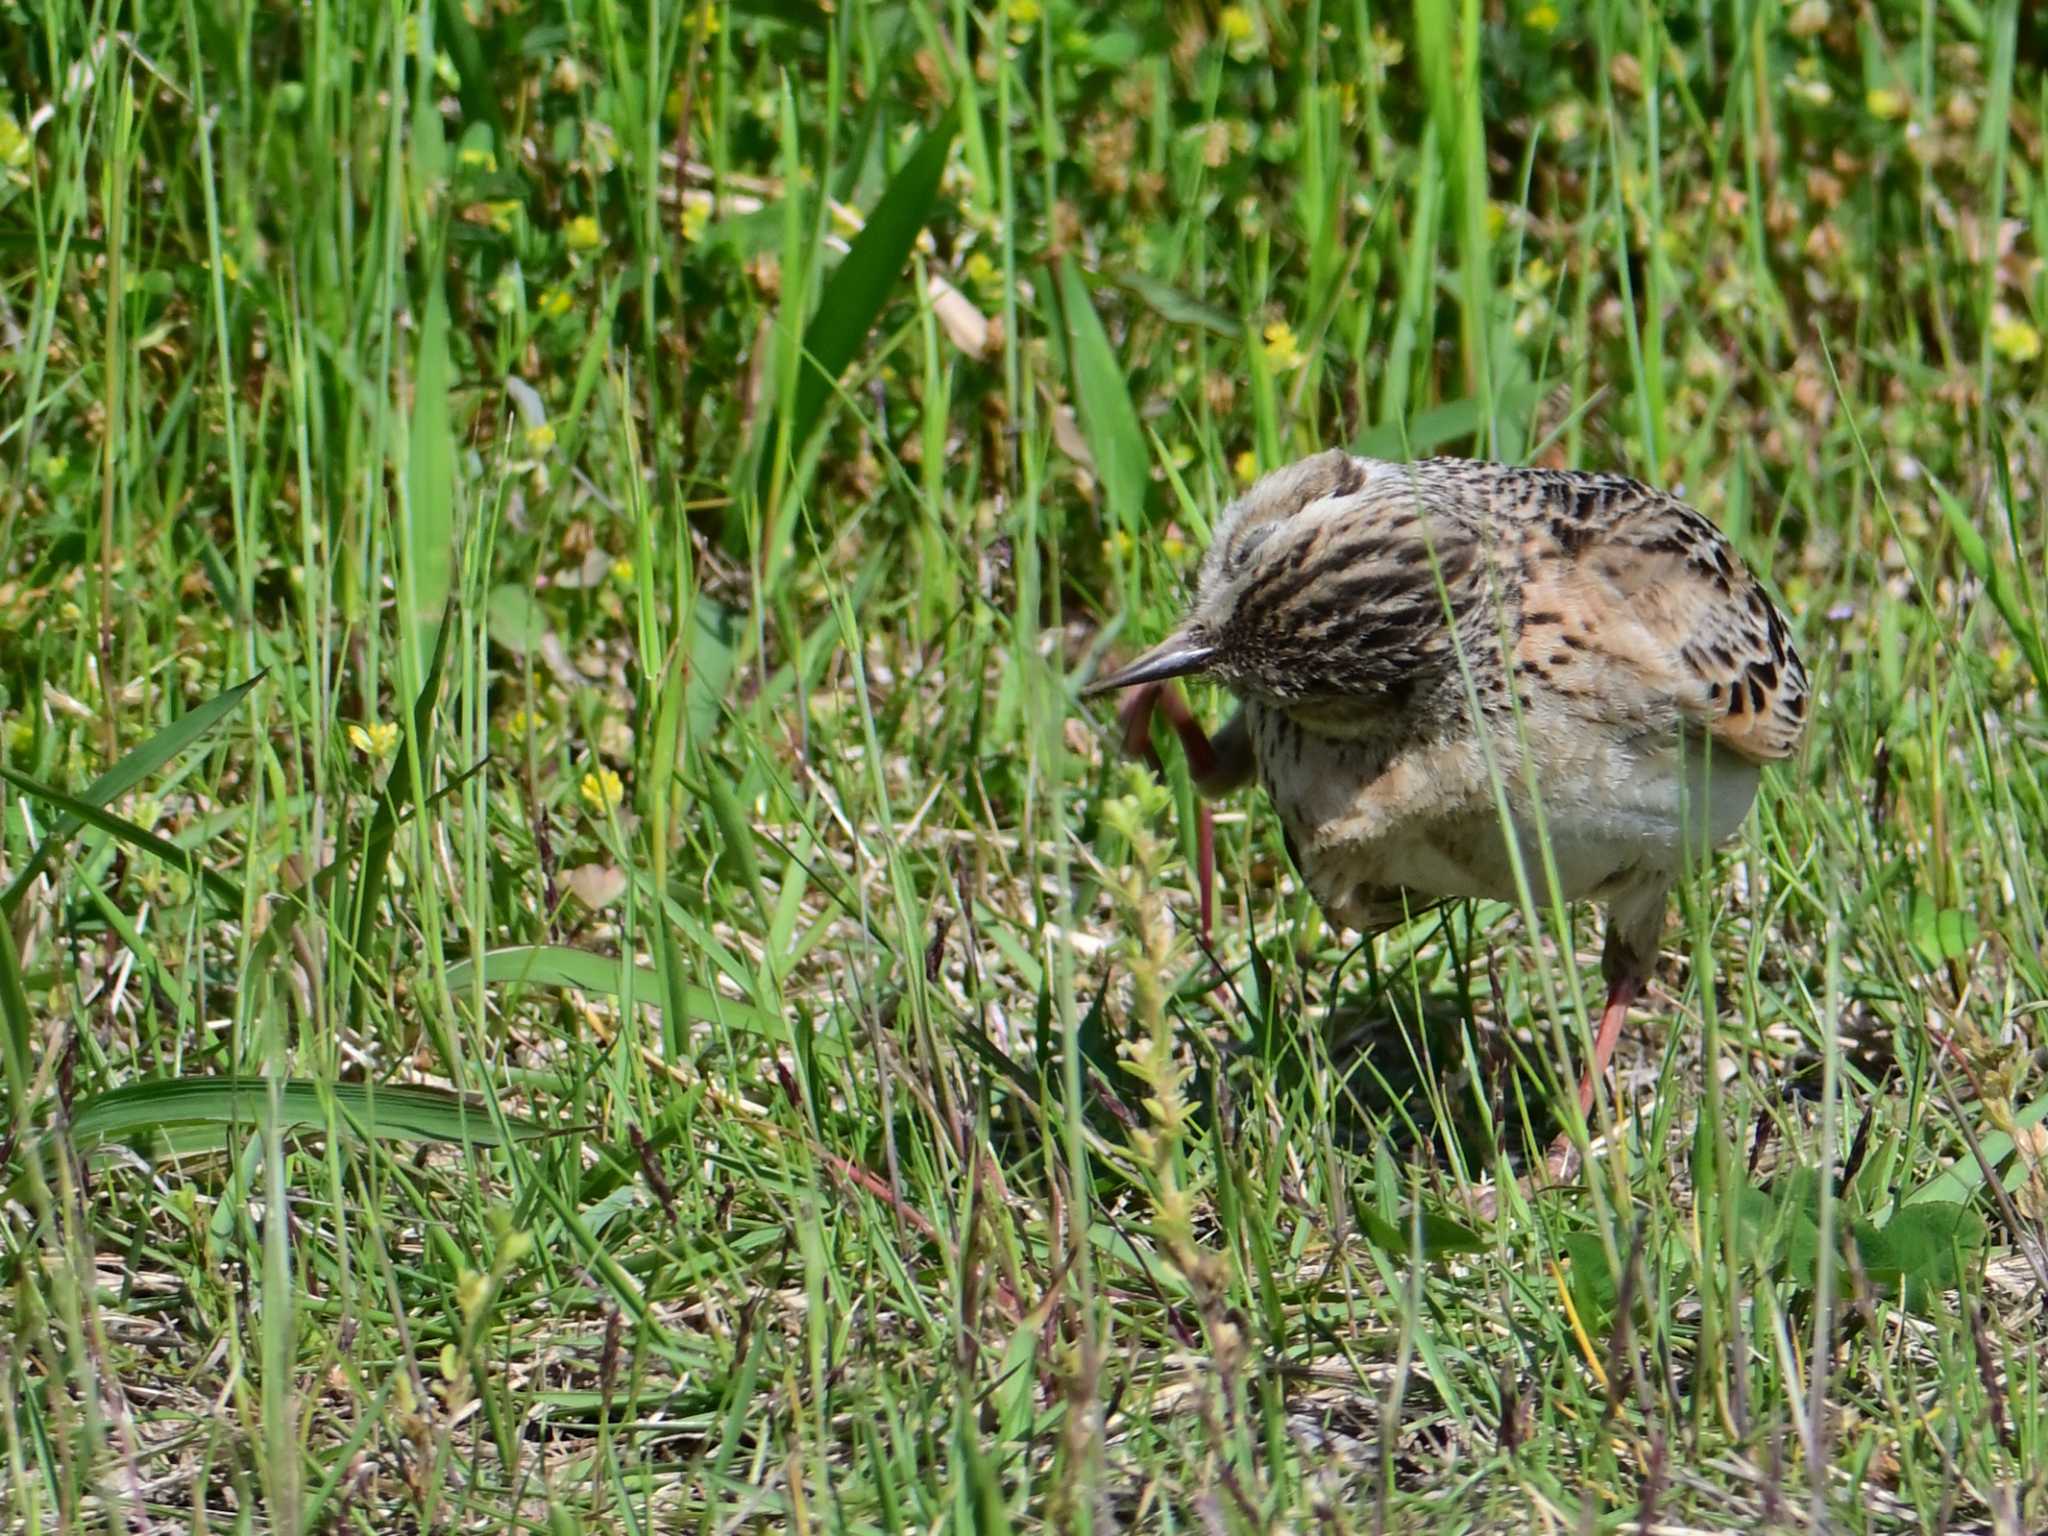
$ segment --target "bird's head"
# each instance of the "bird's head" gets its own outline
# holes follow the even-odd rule
[[[1366,693],[1384,668],[1385,656],[1367,654],[1387,637],[1373,607],[1398,599],[1407,604],[1415,576],[1384,558],[1386,550],[1423,547],[1420,534],[1401,542],[1398,524],[1418,522],[1419,508],[1411,495],[1362,495],[1376,477],[1401,474],[1396,468],[1332,449],[1265,476],[1224,511],[1202,563],[1192,607],[1172,633],[1128,665],[1086,687],[1084,696],[1199,674],[1212,676],[1239,694],[1285,706]],[[1425,588],[1434,586],[1425,563],[1421,578]]]

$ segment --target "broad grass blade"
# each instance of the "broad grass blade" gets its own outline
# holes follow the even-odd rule
[[[487,951],[479,961],[459,960],[447,966],[447,983],[451,992],[460,992],[479,972],[485,985],[521,985],[572,989],[605,996],[624,996],[630,979],[634,999],[653,1007],[664,994],[660,979],[652,968],[631,966],[628,962],[565,946],[513,946]],[[708,988],[693,985],[681,988],[690,1015],[783,1039],[787,1033],[783,1021],[754,1006],[722,996]]]
[[[74,1108],[68,1134],[81,1150],[119,1141],[133,1142],[148,1151],[218,1150],[225,1130],[258,1128],[267,1112],[270,1085],[260,1076],[210,1076],[148,1080],[126,1084],[80,1101]],[[423,1141],[496,1147],[547,1134],[549,1129],[524,1118],[504,1115],[505,1135],[488,1106],[442,1090],[413,1085],[318,1082],[294,1078],[276,1084],[282,1129],[326,1129],[330,1103],[344,1122],[368,1139]]]
[[[790,452],[795,459],[819,424],[828,398],[858,351],[898,283],[917,236],[930,216],[957,124],[950,113],[927,133],[886,189],[824,287],[818,309],[803,334],[801,370],[791,411]],[[763,484],[772,463],[763,458]],[[775,442],[772,423],[765,441]]]
[[[1092,296],[1073,257],[1067,256],[1060,265],[1061,303],[1067,333],[1079,421],[1095,461],[1095,474],[1104,491],[1109,524],[1136,536],[1144,524],[1143,512],[1149,478],[1149,457],[1145,438],[1125,381],[1125,373],[1094,306]]]
[[[133,789],[181,755],[231,713],[264,676],[262,672],[206,701],[134,748],[78,794],[75,799],[93,807],[103,806]],[[28,886],[56,848],[75,834],[82,822],[67,815],[41,841],[0,899],[0,910],[10,917],[17,909]]]
[[[152,855],[204,884],[217,898],[238,913],[242,907],[242,887],[203,864],[197,855],[134,823],[85,800],[47,786],[11,768],[0,766],[0,777],[26,794],[64,811],[72,823],[94,826],[137,850]]]

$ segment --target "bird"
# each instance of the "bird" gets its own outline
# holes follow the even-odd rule
[[[1562,899],[1603,904],[1605,1000],[1578,1099],[1588,1116],[1627,1016],[1654,969],[1673,886],[1695,859],[1735,836],[1756,797],[1764,765],[1792,757],[1804,733],[1811,690],[1786,619],[1713,522],[1678,498],[1622,475],[1438,458],[1399,464],[1330,449],[1263,476],[1219,516],[1183,620],[1147,652],[1082,689],[1085,697],[1123,691],[1119,719],[1124,750],[1148,755],[1155,711],[1179,736],[1197,792],[1212,799],[1259,780],[1279,817],[1289,858],[1330,921],[1369,936],[1454,898],[1518,899],[1517,861],[1538,901],[1547,899],[1546,845]],[[1213,737],[1190,710],[1175,681],[1212,678],[1237,698],[1237,710]],[[1211,875],[1201,869],[1204,925]]]

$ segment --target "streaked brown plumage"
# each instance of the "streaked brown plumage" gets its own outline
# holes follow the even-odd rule
[[[1533,889],[1543,899],[1542,827],[1565,899],[1600,900],[1609,912],[1603,967],[1610,989],[1582,1098],[1605,1067],[1627,1007],[1653,968],[1671,888],[1690,854],[1733,837],[1755,796],[1762,764],[1791,755],[1804,729],[1809,687],[1783,618],[1710,521],[1676,499],[1623,477],[1440,459],[1403,466],[1330,451],[1268,475],[1224,513],[1202,565],[1193,608],[1171,637],[1088,692],[1134,687],[1122,710],[1128,747],[1144,747],[1154,704],[1167,709],[1204,794],[1221,794],[1258,774],[1281,817],[1291,854],[1315,899],[1334,921],[1369,933],[1450,897],[1515,898],[1513,861],[1498,810],[1497,784]],[[1242,708],[1212,741],[1187,711],[1169,679],[1203,672],[1236,693]]]

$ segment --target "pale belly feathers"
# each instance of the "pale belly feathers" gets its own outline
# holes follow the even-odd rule
[[[1524,755],[1514,730],[1494,732],[1491,756],[1480,739],[1409,742],[1397,749],[1321,735],[1268,708],[1246,704],[1262,780],[1285,826],[1294,861],[1323,909],[1345,925],[1370,931],[1448,898],[1517,899],[1517,882],[1498,808],[1504,796],[1531,891],[1540,903],[1548,894],[1542,847],[1547,843],[1563,899],[1612,899],[1631,889],[1663,892],[1687,859],[1736,835],[1758,790],[1760,769],[1733,752],[1672,734],[1628,738],[1599,733],[1542,732],[1523,722],[1535,750]]]

